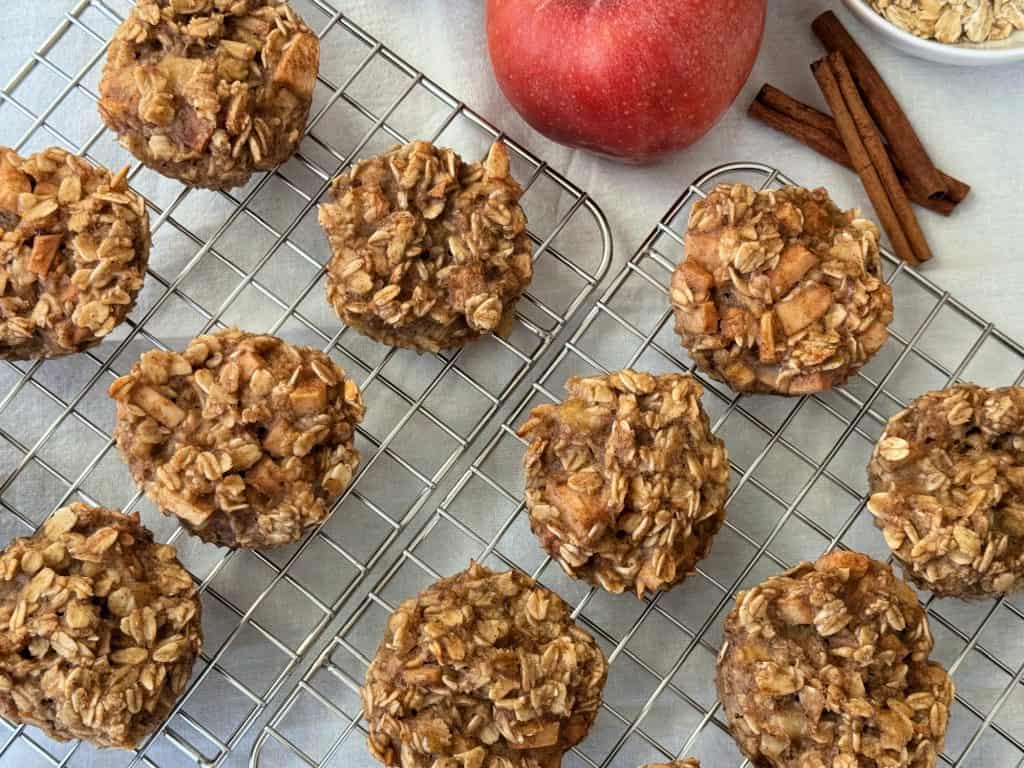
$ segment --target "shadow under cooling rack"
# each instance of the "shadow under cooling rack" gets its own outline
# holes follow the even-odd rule
[[[587,194],[514,142],[508,141],[513,173],[526,189],[523,200],[534,248],[535,283],[519,304],[515,325],[506,337],[485,340],[458,352],[429,356],[383,347],[343,328],[324,297],[324,266],[331,257],[316,218],[316,205],[332,178],[350,162],[411,138],[428,138],[480,159],[502,133],[321,0],[293,0],[293,4],[323,40],[323,57],[309,127],[298,154],[285,165],[232,192],[191,191],[135,163],[130,172],[131,185],[148,200],[153,227],[153,249],[145,287],[130,319],[100,346],[81,355],[45,362],[0,364],[0,542],[32,533],[52,510],[73,500],[138,511],[160,541],[173,542],[202,592],[206,644],[189,687],[167,722],[135,752],[97,752],[86,744],[52,742],[35,729],[0,721],[0,763],[14,765],[218,765],[226,760],[348,600],[488,425],[495,414],[579,311],[609,267],[612,243],[604,216]],[[233,324],[324,349],[361,385],[368,411],[356,441],[363,458],[357,477],[324,525],[297,545],[267,552],[219,550],[188,536],[140,495],[112,445],[113,410],[106,387],[148,348],[181,348],[197,334]],[[0,131],[22,155],[56,143],[114,169],[127,157],[99,121],[95,102],[107,41],[131,5],[127,0],[82,0],[0,93]]]
[[[732,476],[727,521],[697,573],[676,589],[640,601],[595,590],[569,578],[537,547],[523,509],[522,442],[514,432],[533,405],[560,400],[567,377],[628,367],[655,372],[694,370],[674,333],[666,286],[681,253],[690,206],[717,184],[742,181],[763,189],[793,183],[779,171],[758,163],[737,163],[711,171],[688,188],[608,287],[571,338],[434,512],[347,620],[270,719],[254,750],[253,765],[298,765],[370,768],[357,691],[382,635],[389,612],[437,578],[462,570],[472,557],[498,570],[516,567],[540,579],[573,605],[575,615],[602,645],[612,663],[601,712],[588,737],[565,760],[566,767],[634,768],[646,762],[693,756],[716,768],[746,765],[727,732],[712,681],[723,625],[735,594],[792,565],[837,547],[855,549],[885,560],[890,553],[865,510],[867,458],[887,419],[922,391],[969,379],[990,386],[1018,383],[1024,375],[1024,349],[930,281],[886,255],[886,277],[893,287],[896,312],[889,344],[841,390],[800,398],[740,396],[699,374],[712,424],[729,448]],[[970,604],[923,595],[936,641],[934,656],[951,670],[958,692],[941,761],[942,766],[1024,765],[1024,645],[1024,596]]]

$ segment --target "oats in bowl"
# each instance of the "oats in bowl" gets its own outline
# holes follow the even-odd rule
[[[737,391],[795,395],[817,392],[842,384],[876,353],[886,341],[893,313],[891,288],[883,281],[878,228],[855,210],[842,212],[822,189],[812,191],[796,187],[759,191],[745,184],[721,185],[693,206],[685,239],[685,259],[678,264],[671,279],[670,297],[676,320],[675,330],[699,368]]]
[[[334,255],[328,267],[327,298],[345,324],[384,344],[431,352],[460,346],[489,334],[503,332],[512,322],[515,304],[532,279],[531,244],[526,232],[526,219],[519,202],[523,190],[511,176],[507,150],[501,142],[493,145],[483,163],[466,163],[454,152],[419,140],[355,164],[333,182],[329,201],[320,206],[319,217]]]
[[[980,43],[999,41],[1009,38],[1015,31],[1024,30],[1024,2],[1020,0],[870,0],[870,5],[874,10],[896,26],[919,37],[949,44],[965,42]]]
[[[724,521],[730,467],[723,442],[713,434],[700,400],[703,389],[693,377],[680,374],[653,375],[624,370],[604,376],[571,379],[565,384],[570,396],[561,403],[536,406],[518,433],[531,442],[525,453],[526,501],[531,527],[543,549],[559,562],[565,572],[614,593],[632,590],[639,596],[673,586],[692,573]]]

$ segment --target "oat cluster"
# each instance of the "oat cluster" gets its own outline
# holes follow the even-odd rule
[[[943,745],[954,686],[942,666],[928,660],[934,644],[924,611],[913,591],[886,565],[854,552],[832,552],[815,563],[802,564],[737,595],[735,607],[726,620],[724,641],[718,660],[716,683],[731,731],[742,752],[755,766],[778,768],[934,768]]]
[[[1024,29],[1024,0],[870,0],[871,7],[898,27],[919,37],[933,39],[943,43],[952,44],[965,42],[980,43],[1005,40],[1017,31]]]
[[[713,537],[724,521],[729,475],[728,459],[723,442],[713,434],[700,400],[703,389],[692,376],[677,374],[652,375],[624,369],[606,376],[569,379],[566,385],[569,395],[565,402],[536,406],[518,433],[531,441],[525,455],[526,501],[532,529],[544,549],[573,577],[582,578],[611,592],[635,591],[639,597],[681,582],[708,552]]]
[[[113,37],[100,86],[100,113],[107,126],[117,134],[122,145],[143,163],[190,186],[223,189],[244,185],[254,170],[270,170],[291,156],[299,144],[307,120],[319,66],[319,41],[285,0],[139,0]]]
[[[946,390],[926,393],[890,420],[873,453],[869,468],[872,494],[867,505],[890,547],[914,582],[940,596],[987,597],[1019,589],[1024,583],[1024,387],[989,389],[965,383]]]
[[[405,601],[389,619],[384,639],[369,670],[362,692],[363,711],[368,723],[370,753],[386,765],[407,768],[557,768],[564,752],[582,740],[595,719],[607,673],[606,659],[592,637],[574,624],[568,606],[556,595],[518,572],[495,573],[473,562],[468,570],[433,584],[413,600]]]
[[[85,739],[100,747],[132,748],[161,724],[185,687],[202,643],[200,620],[201,605],[191,577],[177,561],[174,547],[155,544],[151,533],[140,526],[138,516],[76,503],[55,512],[33,537],[14,539],[0,555],[0,620],[6,629],[0,636],[0,714],[12,720],[36,726],[55,740]]]
[[[144,353],[127,374],[110,385],[110,396],[117,401],[116,441],[135,479],[161,510],[174,515],[204,541],[231,547],[258,548],[292,543],[327,516],[331,504],[350,483],[360,457],[354,446],[355,429],[365,412],[359,387],[326,355],[314,349],[292,345],[276,337],[231,329],[195,338],[182,354],[156,350]]]
[[[504,144],[494,143],[483,163],[466,163],[453,151],[417,141],[355,164],[333,182],[330,201],[320,206],[319,219],[328,236],[333,256],[328,268],[327,297],[345,323],[364,334],[386,344],[430,352],[460,346],[483,335],[503,332],[512,321],[514,305],[532,278],[531,246],[526,231],[526,218],[518,202],[523,191],[510,174],[509,157]]]
[[[125,169],[115,175],[59,148],[51,148],[23,159],[12,150],[0,146],[0,359],[50,358],[78,352],[98,344],[131,311],[144,280],[150,247],[149,222],[144,200],[128,188]]]
[[[885,343],[893,313],[891,288],[883,281],[878,228],[854,210],[842,212],[821,188],[814,191],[793,187],[759,192],[744,184],[721,185],[693,206],[687,231],[685,259],[674,269],[670,293],[678,335],[701,370],[728,384],[735,391],[796,395],[821,391],[844,383]]]

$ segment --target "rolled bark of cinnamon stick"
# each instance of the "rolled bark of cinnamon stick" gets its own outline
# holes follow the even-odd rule
[[[932,258],[931,250],[883,143],[882,138],[859,92],[843,55],[837,51],[827,57],[843,98],[870,159],[880,179],[901,226],[918,262],[925,262]]]
[[[832,113],[855,170],[858,174],[897,256],[911,265],[917,266],[917,258],[902,228],[880,178],[870,158],[848,109],[829,59],[825,58],[814,63],[811,69]]]
[[[747,114],[774,129],[791,137],[830,160],[849,169],[854,170],[849,154],[838,135],[838,131],[826,133],[811,125],[804,123],[788,114],[776,110],[756,99],[751,104]],[[912,201],[923,207],[945,216],[951,215],[956,206],[955,202],[946,198],[932,199],[915,189],[907,187],[907,193]],[[827,117],[833,129],[835,124],[831,117]]]
[[[872,116],[880,127],[891,147],[899,170],[917,187],[930,197],[939,197],[948,193],[948,188],[899,104],[875,67],[833,12],[828,11],[816,18],[812,24],[813,31],[828,51],[842,53],[862,93]]]
[[[775,111],[816,129],[835,138],[836,142],[842,142],[832,117],[796,99],[770,84],[765,84],[756,97],[757,101]],[[971,189],[968,184],[939,170],[940,175],[948,190],[947,194],[940,198],[934,198],[940,203],[933,207],[925,204],[921,198],[929,199],[923,190],[912,183],[902,174],[910,198],[923,206],[947,215],[950,210],[966,198]],[[899,171],[899,166],[891,147],[886,147],[894,164]]]

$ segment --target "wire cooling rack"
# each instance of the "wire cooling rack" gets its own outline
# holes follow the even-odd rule
[[[642,763],[695,755],[711,768],[746,765],[727,733],[712,676],[724,620],[736,593],[785,568],[836,547],[856,549],[885,560],[889,554],[866,509],[866,461],[886,419],[920,393],[963,379],[991,385],[1019,382],[1024,374],[1024,349],[923,276],[886,255],[886,275],[894,290],[896,311],[890,342],[859,375],[838,391],[795,399],[737,395],[698,374],[706,388],[704,403],[729,450],[733,474],[727,521],[697,573],[676,589],[644,600],[607,594],[568,579],[534,542],[523,507],[521,462],[524,446],[514,432],[532,406],[561,399],[565,378],[626,367],[656,372],[694,370],[674,334],[666,287],[678,258],[691,204],[718,183],[742,181],[764,189],[792,182],[783,173],[762,164],[742,163],[715,169],[686,190],[603,294],[584,321],[434,512],[344,623],[270,719],[253,750],[253,766],[299,765],[368,768],[374,764],[366,750],[357,692],[392,609],[436,579],[462,569],[472,557],[496,569],[518,568],[540,579],[570,602],[578,619],[594,634],[612,661],[604,703],[589,737],[565,759],[566,767],[635,768]],[[923,593],[936,641],[935,657],[952,671],[958,690],[941,763],[948,766],[1024,766],[1024,601],[1020,598],[974,603],[932,600]]]
[[[315,642],[432,494],[441,493],[447,476],[588,297],[609,266],[612,245],[605,218],[586,193],[507,138],[515,176],[523,182],[535,258],[535,286],[520,303],[512,332],[451,355],[425,356],[383,347],[344,329],[324,299],[323,266],[330,256],[316,220],[316,204],[330,181],[349,161],[417,136],[456,148],[466,157],[481,157],[500,132],[321,0],[292,1],[323,41],[323,59],[310,124],[299,154],[280,169],[233,193],[193,192],[135,165],[130,181],[149,203],[155,240],[145,288],[130,319],[98,348],[54,362],[0,363],[0,541],[31,534],[52,510],[72,500],[142,511],[143,521],[161,540],[173,542],[202,590],[205,648],[188,690],[163,728],[135,753],[96,753],[89,745],[54,743],[34,729],[0,721],[0,762],[4,765],[216,765],[226,760]],[[111,443],[113,409],[104,391],[148,348],[182,348],[190,336],[233,323],[325,349],[361,384],[369,410],[356,440],[363,459],[356,479],[327,522],[299,545],[264,553],[216,549],[188,536],[141,498]],[[125,0],[82,0],[0,93],[0,131],[23,155],[56,143],[113,168],[127,159],[98,121],[95,104],[106,42],[131,5]]]

